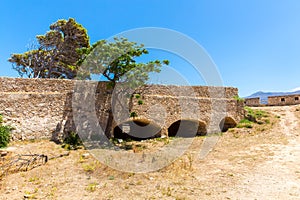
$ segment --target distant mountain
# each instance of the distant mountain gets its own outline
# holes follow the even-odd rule
[[[288,92],[264,92],[260,91],[253,94],[249,96],[245,97],[246,98],[255,98],[259,97],[260,99],[260,103],[263,104],[267,104],[268,100],[267,102],[269,96],[276,96],[289,95],[300,94],[300,90],[296,90],[298,91]]]

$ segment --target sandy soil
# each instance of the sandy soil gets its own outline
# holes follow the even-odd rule
[[[255,168],[247,173],[242,181],[237,185],[236,190],[232,190],[231,194],[237,198],[235,199],[300,199],[300,144],[299,118],[296,117],[295,112],[296,108],[293,106],[279,107],[263,108],[266,110],[273,112],[281,117],[280,123],[278,129],[273,129],[274,132],[283,132],[288,140],[288,144],[269,144],[268,147],[274,154],[271,160],[258,164]]]
[[[149,173],[126,173],[109,168],[92,157],[87,151],[82,149],[70,152],[70,155],[50,160],[47,164],[37,167],[28,171],[15,173],[4,176],[0,183],[0,200],[29,199],[133,199],[300,199],[300,138],[299,123],[300,115],[299,106],[287,106],[283,107],[268,107],[258,108],[274,114],[270,118],[268,124],[256,125],[252,128],[239,128],[232,129],[222,135],[213,150],[203,159],[199,159],[199,148],[205,138],[201,137],[195,138],[193,144],[187,152],[170,165],[158,171]],[[66,151],[58,145],[48,141],[40,141],[36,142],[11,143],[11,148],[14,154],[27,153],[43,153],[52,156],[61,155]],[[146,146],[142,151],[147,151],[151,150],[152,141],[150,148]]]

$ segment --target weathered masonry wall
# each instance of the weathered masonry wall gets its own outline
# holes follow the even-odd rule
[[[268,105],[276,106],[289,105],[293,105],[300,104],[300,95],[287,95],[285,96],[278,96],[268,97]]]
[[[256,98],[246,98],[245,101],[245,105],[248,106],[260,106],[260,98],[258,97]]]
[[[246,98],[245,101],[245,105],[248,106],[280,106],[291,105],[295,105],[300,104],[300,94],[296,95],[289,95],[273,96],[269,96],[268,99],[268,103],[263,105],[261,104],[260,103],[260,98]]]
[[[32,79],[10,78],[0,78],[0,112],[3,116],[5,123],[15,128],[12,135],[14,140],[46,138],[54,138],[68,131],[76,131],[76,127],[73,119],[74,115],[72,105],[78,91],[77,85],[91,85],[92,90],[83,92],[82,106],[86,105],[93,100],[97,119],[102,128],[106,126],[108,113],[111,106],[112,91],[108,90],[105,82],[82,81],[49,79]],[[142,106],[133,98],[131,103],[130,112],[136,112],[138,115],[135,120],[148,120],[158,125],[162,130],[162,134],[168,134],[167,130],[173,124],[179,120],[195,120],[201,122],[204,126],[207,132],[215,132],[220,131],[220,122],[227,124],[227,120],[237,123],[244,116],[243,106],[243,102],[238,102],[232,98],[238,94],[237,88],[225,87],[227,88],[219,87],[195,86],[196,87],[180,86],[149,85],[135,92],[140,94],[143,102]],[[112,122],[114,127],[125,121],[134,120],[127,116],[119,118],[122,120]]]

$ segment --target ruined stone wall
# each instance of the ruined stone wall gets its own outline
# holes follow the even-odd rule
[[[268,97],[268,105],[275,106],[292,105],[300,104],[300,95],[287,95],[283,96],[276,96]]]
[[[246,98],[245,101],[245,105],[248,106],[260,106],[260,98],[258,97],[256,98]]]
[[[0,112],[3,116],[5,123],[15,128],[12,135],[14,140],[23,139],[51,138],[56,137],[63,132],[76,130],[73,119],[74,114],[73,109],[74,102],[73,100],[80,96],[76,101],[76,109],[82,109],[89,106],[91,102],[94,106],[89,112],[95,112],[101,127],[105,127],[110,107],[112,91],[107,88],[107,84],[103,82],[83,81],[48,79],[0,78]],[[173,123],[181,119],[193,119],[204,122],[208,130],[217,131],[220,122],[224,116],[229,116],[238,122],[243,116],[243,103],[237,101],[232,98],[238,94],[237,88],[232,88],[197,86],[194,87],[182,86],[149,85],[135,92],[140,94],[144,104],[140,105],[136,99],[132,98],[130,110],[120,119],[127,120],[129,114],[134,111],[138,113],[138,118],[144,118],[154,122],[160,126],[164,131]],[[113,125],[118,125],[121,121],[115,121]],[[91,86],[81,88],[81,85],[89,85]],[[90,87],[90,91],[85,89]]]
[[[140,94],[142,94],[143,105],[138,105],[138,101],[134,101],[133,111],[135,111],[138,115],[137,119],[149,119],[165,129],[169,127],[175,122],[182,119],[187,120],[195,120],[203,122],[205,125],[208,133],[220,132],[220,122],[226,117],[231,117],[238,122],[244,117],[244,103],[236,101],[233,97],[238,95],[238,91],[236,88],[232,88],[197,86],[192,87],[172,86],[150,86]]]

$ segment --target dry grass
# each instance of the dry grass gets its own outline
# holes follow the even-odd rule
[[[30,198],[45,199],[95,199],[210,199],[221,199],[232,198],[228,192],[233,189],[245,174],[246,174],[259,164],[271,158],[274,154],[272,148],[279,144],[283,145],[287,143],[287,139],[284,133],[278,132],[278,123],[280,119],[274,114],[269,113],[264,124],[253,124],[253,128],[234,128],[225,133],[220,136],[218,143],[206,158],[202,160],[199,159],[199,149],[205,137],[196,137],[188,151],[168,166],[158,171],[144,174],[134,173],[127,173],[115,170],[96,160],[85,150],[81,149],[71,152],[69,156],[52,160],[45,165],[26,172],[21,172],[5,176],[1,182],[0,199],[21,199],[28,194]],[[18,142],[10,144],[17,147],[16,153],[29,151],[33,153],[35,152],[56,155],[64,151],[60,146],[48,141],[40,141],[36,142]],[[168,143],[166,140],[156,139],[142,142],[129,142],[125,144],[131,146],[128,151],[139,153],[151,151],[158,149]],[[300,111],[296,114],[300,117]]]

